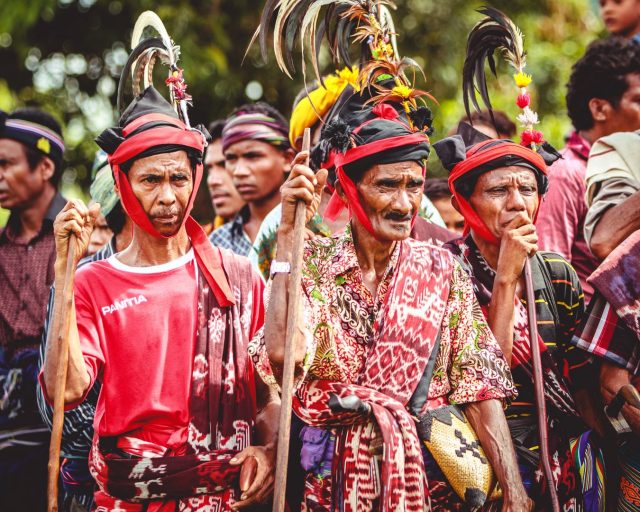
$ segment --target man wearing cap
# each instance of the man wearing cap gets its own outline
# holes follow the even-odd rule
[[[222,143],[226,167],[233,177],[233,182],[242,199],[247,203],[232,221],[214,231],[209,239],[216,246],[228,249],[243,256],[248,255],[264,219],[280,202],[280,189],[290,168],[293,155],[288,136],[289,131],[287,121],[276,109],[265,103],[258,103],[241,106],[227,118],[222,134]]]
[[[0,435],[11,433],[0,447],[0,503],[13,510],[41,510],[44,506],[46,483],[46,459],[48,440],[48,431],[39,418],[35,402],[38,344],[42,333],[48,292],[53,279],[53,265],[55,257],[53,221],[66,202],[57,191],[61,175],[64,146],[59,123],[45,112],[30,107],[9,113],[0,112],[0,206],[11,212],[6,228],[0,232],[0,349]]]
[[[123,252],[81,268],[75,277],[75,303],[63,313],[71,316],[69,362],[64,400],[69,408],[81,402],[98,378],[102,385],[96,408],[90,469],[99,487],[94,496],[97,510],[154,511],[177,510],[231,510],[265,499],[272,488],[278,401],[256,376],[246,350],[249,339],[262,323],[262,282],[246,261],[211,245],[201,227],[189,215],[201,177],[205,134],[188,126],[153,87],[148,87],[124,112],[117,127],[105,131],[96,141],[107,152],[122,205],[134,224],[132,242]],[[61,288],[68,243],[74,243],[78,254],[84,250],[97,210],[76,201],[68,203],[56,222],[56,286]],[[40,382],[49,401],[56,393],[54,376],[59,359],[58,345],[48,343]],[[238,487],[239,469],[256,462],[255,467]]]

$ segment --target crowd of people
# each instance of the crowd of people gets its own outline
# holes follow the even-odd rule
[[[640,1],[600,0],[601,14],[611,36],[592,42],[571,70],[565,102],[573,129],[559,153],[532,129],[515,143],[518,122],[530,115],[529,77],[520,70],[515,76],[523,118],[492,110],[473,112],[432,145],[431,112],[411,97],[410,82],[387,65],[366,88],[357,66],[341,68],[306,86],[294,100],[290,116],[263,102],[243,105],[206,127],[192,127],[179,101],[188,101],[181,72],[171,68],[172,102],[152,86],[138,92],[115,126],[98,135],[89,201],[67,200],[59,193],[65,149],[62,127],[49,113],[31,106],[0,114],[0,206],[11,213],[0,235],[0,509],[38,512],[46,509],[47,465],[55,396],[62,395],[65,411],[60,457],[58,509],[73,512],[266,510],[271,506],[278,450],[288,450],[287,509],[315,511],[529,510],[640,511],[640,98]],[[296,211],[301,201],[306,209],[299,321],[289,349],[295,360],[294,383],[283,382]],[[396,62],[382,22],[372,27],[361,69]],[[294,385],[290,447],[277,447],[282,386]],[[216,217],[198,223],[192,215],[197,192],[207,188]],[[490,29],[512,37],[507,17],[486,9]],[[430,178],[427,159],[435,151],[450,178]],[[468,62],[478,70],[472,51],[482,35],[482,22],[469,37]],[[62,291],[71,278],[74,300],[65,301]],[[305,129],[311,130],[310,150],[302,147]],[[61,352],[60,335],[69,341],[68,355]],[[66,381],[56,377],[66,363]]]

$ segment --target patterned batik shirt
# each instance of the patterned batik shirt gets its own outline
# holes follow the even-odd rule
[[[243,256],[248,256],[252,248],[252,243],[244,229],[244,225],[248,219],[249,213],[248,206],[245,205],[235,217],[233,220],[225,224],[213,231],[209,238],[213,245],[222,248],[230,250],[236,254]]]
[[[365,285],[351,234],[349,228],[342,236],[308,241],[305,249],[303,273],[304,303],[304,324],[307,328],[307,351],[304,360],[302,381],[311,382],[316,380],[355,384],[367,369],[368,357],[374,346],[376,316],[390,296],[398,269],[401,244],[413,244],[417,247],[428,247],[433,253],[444,250],[421,242],[407,240],[397,244],[374,296]],[[449,290],[440,323],[440,344],[427,401],[422,411],[451,403],[461,404],[490,399],[511,399],[516,395],[508,366],[496,341],[486,323],[474,295],[470,280],[459,264],[453,262],[448,285]],[[331,501],[333,444],[335,437],[334,430],[319,429],[304,427],[301,435],[304,444],[302,458],[321,443],[325,445],[317,467],[307,470],[304,510],[326,510]],[[267,384],[277,385],[264,346],[264,334],[261,330],[249,348],[257,369]],[[430,315],[424,311],[425,323]]]

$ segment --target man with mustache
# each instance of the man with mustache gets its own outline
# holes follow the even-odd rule
[[[289,130],[287,121],[277,110],[265,103],[257,103],[242,106],[237,109],[227,118],[222,134],[222,146],[226,167],[241,198],[247,203],[230,222],[214,231],[210,237],[211,242],[216,246],[228,249],[240,255],[247,256],[250,252],[261,225],[268,213],[280,203],[280,189],[290,168],[294,154],[291,148],[288,135]]]
[[[207,147],[204,162],[204,168],[207,179],[207,184],[216,216],[214,220],[214,230],[228,222],[233,220],[245,203],[234,186],[231,174],[226,168],[224,154],[222,150],[222,133],[224,126],[224,120],[217,120],[210,124],[208,130],[212,138]]]
[[[265,499],[272,490],[278,399],[255,375],[247,351],[248,341],[263,322],[262,281],[245,259],[211,246],[202,228],[189,216],[202,174],[202,159],[206,140],[205,133],[181,120],[168,102],[151,86],[138,95],[124,112],[117,127],[105,130],[96,141],[107,152],[123,207],[134,224],[132,241],[126,249],[108,258],[80,268],[75,276],[74,301],[62,311],[70,317],[69,360],[64,400],[68,408],[82,402],[98,378],[102,384],[96,408],[90,470],[98,485],[93,503],[98,510],[119,511],[230,510],[248,506]],[[56,219],[56,289],[62,289],[69,243],[76,244],[76,264],[85,250],[98,209],[71,200]],[[56,394],[55,374],[61,357],[58,343],[48,343],[40,381],[48,401]],[[238,473],[244,465],[256,467],[239,486]]]

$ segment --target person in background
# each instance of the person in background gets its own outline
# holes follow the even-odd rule
[[[498,139],[511,139],[516,134],[517,128],[515,124],[504,112],[497,110],[493,110],[493,119],[486,109],[481,111],[473,111],[470,117],[464,116],[459,121],[471,124],[476,130],[491,138]],[[454,135],[457,131],[454,129],[449,132],[449,135]]]
[[[50,115],[39,109],[25,108],[8,114],[0,110],[0,206],[11,212],[7,225],[0,233],[0,435],[4,438],[0,445],[0,500],[3,510],[44,510],[46,501],[46,474],[49,433],[38,414],[36,399],[38,345],[42,334],[48,293],[54,277],[53,268],[55,257],[53,221],[66,202],[58,191],[62,170],[64,146],[60,124]]]
[[[215,230],[210,237],[211,242],[216,246],[228,249],[242,256],[248,255],[264,219],[280,202],[280,189],[289,171],[294,154],[289,141],[289,128],[286,119],[273,106],[260,102],[239,107],[227,118],[222,134],[222,142],[226,168],[233,178],[233,182],[242,199],[247,203],[235,216],[233,220]]]
[[[110,228],[106,217],[101,213],[96,219],[93,230],[90,237],[86,256],[90,256],[96,253],[101,248],[109,242],[113,235],[113,232]]]
[[[592,43],[582,58],[575,63],[567,86],[566,105],[574,128],[561,154],[563,158],[555,162],[549,169],[549,190],[541,206],[536,225],[541,249],[560,253],[576,270],[585,294],[585,304],[590,301],[594,289],[586,280],[598,265],[598,249],[592,254],[585,238],[585,227],[589,233],[593,231],[595,216],[605,212],[602,203],[588,215],[585,180],[590,148],[597,140],[615,132],[640,129],[640,48],[635,44],[620,38],[608,38]],[[606,195],[608,207],[621,201],[618,192],[628,191],[628,186]]]
[[[612,34],[632,39],[636,42],[640,41],[640,0],[600,0],[600,13],[607,30]]]
[[[207,176],[207,184],[215,214],[213,229],[218,228],[235,217],[242,208],[246,204],[234,186],[231,173],[226,168],[224,155],[222,149],[222,133],[224,126],[224,120],[216,120],[210,124],[208,130],[212,138],[206,149],[204,164],[205,175]]]
[[[447,229],[462,236],[464,228],[464,219],[460,213],[455,209],[451,203],[451,195],[446,178],[435,178],[431,179],[427,179],[425,183],[425,194],[437,209],[445,224]]]

